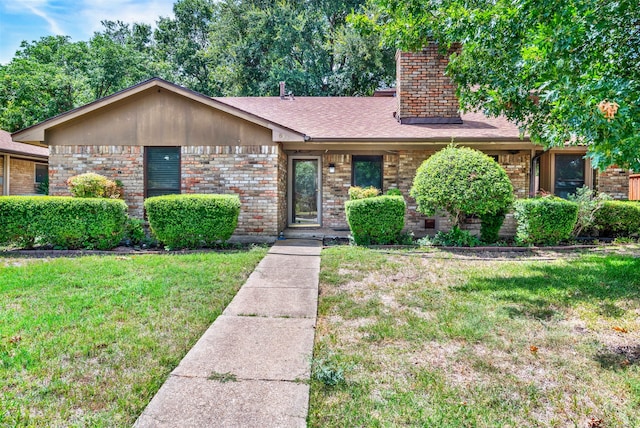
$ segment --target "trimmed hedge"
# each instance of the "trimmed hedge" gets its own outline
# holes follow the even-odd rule
[[[372,197],[347,201],[345,203],[346,217],[355,243],[359,245],[391,244],[395,243],[399,240],[401,232],[404,226],[404,222],[406,205],[403,196],[385,196]]]
[[[554,245],[571,237],[572,232],[577,220],[578,210],[578,204],[566,200],[554,197],[542,197],[544,198],[521,199],[514,203],[514,216],[517,221],[516,241],[525,244],[533,244]]]
[[[634,201],[606,201],[600,210],[595,213],[595,228],[599,231],[601,236],[630,236],[640,234],[640,202]]]
[[[180,194],[178,195],[169,195],[147,198],[144,203],[152,233],[166,246],[172,248],[194,248],[205,247],[228,240],[236,229],[240,210],[240,201],[238,195],[200,194]]]
[[[122,200],[95,198],[82,198],[38,196],[0,196],[0,245],[14,245],[31,249],[34,245],[48,245],[62,249],[111,249],[118,245],[124,235],[127,216],[127,206]]]

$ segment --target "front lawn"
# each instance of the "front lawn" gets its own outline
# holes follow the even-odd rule
[[[0,258],[0,426],[130,426],[185,354],[227,305],[267,250],[262,247],[250,251],[183,255],[139,255],[45,259]]]
[[[345,426],[375,426],[484,427],[523,426],[640,427],[640,260],[637,245],[632,255],[547,253],[542,256],[468,253],[462,256],[440,251],[419,254],[400,251],[383,251],[350,247],[333,247],[322,252],[321,287],[309,419],[310,427]]]

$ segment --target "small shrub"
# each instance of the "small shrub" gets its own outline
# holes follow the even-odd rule
[[[40,195],[49,195],[49,180],[48,176],[45,176],[42,182],[38,183],[37,187],[36,188],[36,193]]]
[[[593,190],[586,186],[577,189],[575,194],[569,195],[568,200],[569,200],[578,204],[578,218],[572,234],[577,237],[583,232],[588,232],[595,228],[596,214],[604,205],[606,201],[611,200],[611,197],[605,193],[594,194]]]
[[[594,220],[594,226],[599,231],[601,236],[609,236],[613,237],[624,236],[635,236],[640,234],[640,202],[634,201],[606,201],[598,212],[595,213]]]
[[[472,247],[479,246],[481,242],[477,237],[471,235],[469,231],[463,230],[456,226],[454,226],[450,231],[446,232],[441,231],[436,234],[432,240],[433,245],[464,247]]]
[[[531,244],[554,245],[570,237],[577,221],[578,207],[577,203],[554,197],[545,197],[543,198],[521,199],[514,203],[515,210],[514,215],[517,221],[516,242],[523,244]]]
[[[48,245],[62,249],[109,249],[115,247],[122,240],[127,216],[127,206],[123,201],[91,198],[81,199],[66,197],[27,196],[0,197],[0,216],[2,223],[0,230],[0,244],[13,245],[30,248],[36,245]]]
[[[434,237],[429,236],[425,236],[421,238],[419,238],[416,242],[416,244],[420,246],[429,247],[436,245],[434,241]]]
[[[395,188],[391,188],[387,190],[386,195],[391,196],[403,196],[402,192],[399,189]]]
[[[506,211],[500,211],[496,213],[488,213],[483,215],[479,215],[481,222],[481,227],[480,232],[481,236],[481,240],[486,243],[493,244],[499,240],[499,232],[505,219]]]
[[[629,237],[616,237],[613,241],[614,244],[632,244],[636,242],[637,241],[633,238]]]
[[[128,217],[125,225],[125,234],[124,238],[129,244],[134,245],[138,245],[143,242],[146,238],[146,236],[143,225],[143,220],[135,218]]]
[[[342,385],[346,382],[344,374],[345,367],[334,362],[322,359],[318,360],[314,360],[312,364],[313,374],[313,378],[328,387],[334,387]]]
[[[240,201],[238,195],[192,194],[181,194],[152,197],[145,200],[144,205],[147,212],[150,228],[159,241],[169,248],[195,248],[211,246],[229,239],[236,228],[240,209]]]
[[[71,177],[67,181],[71,195],[78,198],[110,198],[115,199],[122,198],[122,185],[101,175],[93,173],[86,173]]]
[[[485,154],[470,148],[449,146],[433,155],[423,162],[417,170],[410,193],[417,203],[418,211],[428,216],[433,215],[438,210],[445,210],[451,218],[453,226],[461,226],[466,215],[477,215],[494,214],[508,209],[513,200],[513,187],[504,169],[494,160]]]
[[[404,226],[404,221],[406,205],[404,199],[400,196],[380,196],[368,198],[352,200],[345,202],[346,217],[354,240],[357,245],[395,244],[399,241],[401,232]]]
[[[378,196],[380,194],[380,190],[372,186],[364,188],[358,186],[350,187],[348,192],[350,200],[364,199]]]

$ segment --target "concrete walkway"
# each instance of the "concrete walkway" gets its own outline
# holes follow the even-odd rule
[[[175,369],[136,422],[135,427],[305,427],[308,410],[310,367],[316,322],[321,241],[294,239],[276,242],[223,313],[211,326]]]

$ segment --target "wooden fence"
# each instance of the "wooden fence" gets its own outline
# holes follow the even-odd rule
[[[629,178],[629,200],[640,200],[640,174],[632,174]]]

